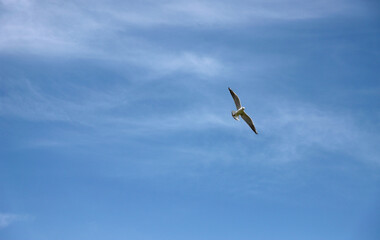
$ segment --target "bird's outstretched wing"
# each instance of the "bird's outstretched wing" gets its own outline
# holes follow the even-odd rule
[[[258,134],[251,118],[245,113],[244,113],[242,114],[241,115],[241,116],[243,119],[250,127],[256,134]]]
[[[228,88],[230,92],[230,94],[231,94],[233,98],[237,109],[240,109],[241,107],[240,101],[237,95],[229,88]]]

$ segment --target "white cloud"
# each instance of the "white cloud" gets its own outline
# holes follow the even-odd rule
[[[366,10],[364,6],[354,1],[348,0],[335,0],[334,2],[323,0],[312,1],[292,0],[283,1],[279,0],[233,1],[223,1],[210,0],[206,1],[166,1],[142,2],[135,4],[124,3],[115,8],[111,5],[103,6],[98,5],[94,8],[99,12],[103,12],[107,13],[109,17],[113,18],[121,23],[126,23],[139,26],[160,26],[164,25],[177,26],[209,26],[222,28],[234,26],[238,24],[254,24],[259,23],[263,20],[267,21],[270,20],[296,20],[320,18],[337,15],[355,14],[364,12]]]
[[[213,129],[219,129],[226,132],[233,131],[244,139],[251,137],[249,129],[243,122],[234,122],[223,105],[229,106],[223,101],[229,99],[227,95],[223,100],[204,92],[205,101],[211,100],[209,108],[203,107],[204,102],[194,103],[188,107],[175,110],[177,114],[171,114],[167,112],[149,111],[145,113],[130,114],[142,101],[173,100],[173,96],[164,95],[160,92],[151,91],[143,93],[137,88],[98,90],[70,87],[77,93],[76,98],[59,98],[44,92],[28,80],[4,82],[3,86],[8,86],[5,90],[7,94],[0,96],[0,115],[17,117],[34,121],[60,121],[85,126],[96,129],[96,134],[111,136],[126,135],[130,136],[163,135],[181,131],[201,131]],[[285,162],[306,159],[315,151],[342,154],[365,161],[378,162],[377,158],[379,151],[375,145],[380,139],[372,130],[376,126],[366,125],[351,111],[335,111],[329,108],[324,108],[308,103],[281,101],[270,101],[255,112],[251,113],[259,131],[258,139],[265,142],[262,151],[252,153],[247,149],[247,153],[257,159],[263,158],[275,161]],[[39,146],[59,146],[63,144],[56,139],[52,142],[41,138]],[[129,109],[121,114],[114,114],[113,109]],[[75,142],[70,139],[70,145]]]
[[[28,219],[28,217],[24,215],[11,214],[5,213],[0,213],[0,230],[1,228],[5,228],[7,227],[15,222],[20,221],[24,221]]]
[[[204,1],[177,1],[111,2],[106,4],[101,1],[94,1],[90,3],[79,1],[35,1],[21,0],[17,1],[1,0],[0,33],[0,52],[14,52],[53,56],[64,56],[124,61],[142,66],[161,73],[176,71],[188,72],[203,76],[218,75],[223,67],[220,67],[223,63],[211,54],[204,51],[200,53],[189,51],[189,49],[171,50],[169,46],[160,46],[153,38],[137,36],[131,29],[158,28],[163,26],[188,27],[211,27],[226,28],[244,24],[250,25],[264,21],[268,24],[268,20],[286,20],[318,18],[336,14],[349,12],[353,9],[357,11],[362,8],[352,1],[344,0],[334,1],[333,5],[328,0],[308,1],[290,0],[285,2],[275,0],[269,1],[240,1],[236,2]]]
[[[180,71],[193,73],[202,76],[207,76],[205,77],[217,75],[220,71],[221,65],[216,59],[206,56],[202,56],[189,52],[185,52],[175,56],[164,56],[160,55],[157,57],[152,56],[150,59],[152,65],[157,71],[165,73],[166,72]]]
[[[95,127],[111,125],[113,127],[118,126],[118,131],[122,130],[130,132],[162,132],[172,130],[184,130],[201,129],[207,127],[227,125],[225,120],[221,118],[217,111],[203,108],[199,109],[181,109],[175,114],[170,114],[166,115],[156,111],[148,112],[137,119],[133,114],[114,115],[110,113],[107,114],[103,113],[119,107],[131,109],[136,108],[141,100],[145,101],[150,100],[171,97],[160,94],[151,92],[144,94],[133,88],[126,90],[121,89],[95,90],[71,86],[71,90],[77,91],[78,95],[75,99],[69,99],[59,98],[45,92],[30,81],[26,79],[21,80],[3,81],[3,89],[5,94],[0,97],[0,115],[17,117],[33,121],[59,121]]]
[[[273,142],[268,153],[273,159],[283,161],[300,160],[311,155],[313,151],[324,151],[342,154],[366,161],[379,162],[376,156],[380,153],[374,144],[380,140],[371,130],[373,126],[361,124],[352,112],[335,111],[331,109],[323,109],[311,104],[292,102],[278,103],[277,108],[271,113],[264,117],[261,121],[262,132]]]
[[[0,51],[5,52],[30,53],[39,55],[56,56],[64,56],[101,59],[109,61],[119,61],[144,67],[158,73],[168,73],[177,71],[191,73],[201,76],[210,76],[218,73],[220,62],[206,53],[200,54],[185,50],[174,51],[158,45],[151,39],[139,38],[128,32],[130,25],[136,24],[125,18],[137,11],[137,15],[145,16],[144,10],[131,4],[131,7],[121,6],[126,12],[113,5],[105,6],[96,3],[90,6],[70,3],[51,3],[45,2],[23,1],[18,4],[10,1],[4,1],[2,5],[4,9],[3,15],[0,19]],[[120,30],[128,33],[120,35]],[[122,18],[117,17],[119,14]]]
[[[214,129],[220,129],[224,131],[233,131],[244,139],[251,137],[249,129],[243,122],[234,122],[225,108],[220,106],[221,100],[207,95],[207,99],[211,99],[218,102],[218,105],[213,104],[208,108],[202,107],[201,103],[195,103],[189,107],[176,110],[176,114],[164,113],[157,111],[149,111],[137,115],[129,113],[142,101],[154,101],[172,97],[152,92],[144,94],[137,89],[131,88],[127,90],[119,89],[110,89],[101,91],[84,88],[75,89],[78,94],[75,99],[65,99],[55,97],[44,92],[29,81],[8,81],[7,94],[0,97],[0,115],[7,116],[13,116],[34,121],[62,121],[89,127],[96,129],[96,134],[104,134],[109,136],[128,135],[128,136],[163,135],[179,131],[200,131]],[[260,141],[266,142],[259,156],[257,152],[252,153],[247,149],[248,155],[252,155],[256,158],[262,158],[285,162],[304,159],[311,155],[313,151],[324,151],[342,154],[366,161],[378,162],[377,157],[379,153],[374,143],[380,140],[372,130],[375,126],[365,125],[350,111],[335,111],[331,109],[326,109],[307,103],[281,101],[283,102],[269,102],[257,112],[251,113],[258,129]],[[52,142],[42,139],[37,146],[62,145],[57,139]],[[122,114],[111,114],[111,109],[129,109]],[[75,142],[70,139],[70,144]]]

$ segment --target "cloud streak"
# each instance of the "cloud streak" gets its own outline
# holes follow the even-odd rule
[[[0,213],[0,229],[5,228],[16,222],[22,221],[26,221],[28,218],[28,216],[24,215],[13,214],[5,213]]]
[[[317,1],[306,4],[302,1],[294,0],[284,3],[280,1],[238,1],[232,5],[228,2],[212,1],[179,2],[175,1],[107,4],[97,1],[89,6],[83,2],[50,3],[52,2],[24,1],[2,1],[2,16],[0,20],[0,51],[30,53],[51,56],[68,56],[97,59],[122,69],[125,65],[131,68],[140,67],[144,69],[143,75],[149,75],[152,80],[175,73],[190,74],[199,82],[204,79],[216,79],[228,75],[228,57],[221,58],[204,48],[202,52],[195,49],[173,48],[167,44],[163,47],[151,36],[138,35],[139,30],[169,27],[176,29],[228,28],[245,25],[254,26],[263,21],[267,24],[272,24],[278,21],[296,21],[311,20],[366,11],[365,7],[353,8],[358,4],[354,1],[335,1],[333,8],[328,1]],[[223,129],[234,132],[234,128],[223,109],[213,106],[209,109],[203,107],[204,102],[193,103],[173,115],[163,112],[141,113],[135,107],[144,102],[152,103],[162,100],[176,101],[174,96],[163,96],[155,91],[141,91],[145,87],[124,86],[106,90],[82,88],[75,85],[71,86],[79,95],[75,98],[55,96],[40,88],[29,79],[1,79],[4,92],[0,97],[0,114],[35,121],[57,121],[89,127],[108,134],[118,134],[114,129],[135,136],[150,133],[159,135],[179,131],[196,131],[208,129]],[[267,107],[276,110],[262,112],[262,123],[258,122],[259,131],[268,141],[264,155],[284,162],[302,158],[313,149],[320,148],[328,151],[347,152],[358,158],[374,159],[377,153],[376,148],[369,143],[369,139],[374,142],[378,140],[370,130],[371,126],[358,126],[359,119],[351,112],[333,113],[332,109],[322,109],[312,104],[308,105],[296,102]],[[289,63],[289,56],[283,56],[276,62],[277,57],[267,58],[268,54],[244,59],[243,68],[260,69],[264,72],[273,71],[273,65]],[[205,101],[218,102],[217,97],[205,90],[201,90]],[[50,145],[49,141],[41,140],[42,145]],[[60,146],[59,142],[54,141],[53,146]],[[139,85],[143,77],[139,75]],[[118,113],[111,114],[116,108]],[[244,131],[246,126],[238,128]],[[206,84],[203,88],[210,87]]]
[[[14,2],[10,1],[2,1],[3,15],[0,19],[0,52],[6,53],[31,54],[46,56],[53,56],[85,58],[121,62],[144,67],[154,72],[164,74],[172,72],[184,72],[199,75],[209,76],[217,74],[220,67],[219,61],[206,53],[196,53],[188,50],[174,51],[157,45],[154,40],[138,36],[131,32],[131,22],[117,17],[119,9],[111,6],[103,6],[99,2],[89,7],[81,4],[67,3],[62,4],[45,2],[25,1]],[[125,16],[133,15],[135,11],[130,11],[130,6],[122,6],[128,12],[120,12],[120,15]],[[136,10],[139,15],[145,15],[140,8],[131,3],[131,8]]]
[[[270,149],[273,149],[273,158],[281,160],[298,160],[308,155],[312,155],[314,151],[319,150],[338,153],[358,159],[379,163],[377,156],[379,152],[374,143],[380,140],[371,130],[375,126],[365,125],[351,112],[337,112],[330,109],[325,109],[305,103],[286,102],[288,103],[279,103],[272,113],[262,119],[262,126],[264,134],[267,134],[273,143]]]
[[[0,114],[35,121],[58,121],[93,128],[97,134],[115,137],[120,135],[137,136],[153,135],[157,136],[189,131],[209,131],[216,128],[227,134],[233,132],[244,138],[250,137],[250,132],[246,125],[240,122],[236,123],[230,117],[227,108],[211,105],[209,109],[202,106],[205,102],[195,103],[186,108],[176,110],[175,114],[165,111],[145,111],[139,112],[137,106],[141,105],[140,101],[149,102],[169,97],[170,101],[175,102],[170,96],[152,95],[148,92],[141,94],[137,89],[121,90],[115,89],[107,91],[92,90],[84,88],[79,91],[81,96],[76,99],[66,99],[50,96],[28,81],[26,80],[15,85],[15,81],[9,82],[7,95],[1,97]],[[317,149],[344,154],[359,159],[372,162],[377,162],[378,151],[374,143],[379,141],[378,137],[369,130],[373,127],[360,124],[360,120],[352,112],[335,112],[331,109],[323,109],[311,104],[295,102],[280,102],[273,101],[257,110],[259,115],[256,124],[264,145],[260,156],[253,153],[257,158],[271,159],[275,161],[285,162],[304,159]],[[46,140],[42,140],[46,146],[59,146],[55,139],[51,145]],[[221,99],[217,100],[218,96],[207,96],[222,105]],[[124,109],[122,113],[114,113],[114,109]],[[68,139],[76,139],[76,137],[68,137]],[[76,142],[70,140],[70,145]]]
[[[227,126],[226,120],[222,119],[217,111],[211,111],[203,107],[185,109],[174,114],[168,113],[162,113],[155,111],[145,111],[140,113],[136,107],[139,106],[141,101],[156,101],[161,98],[166,98],[171,96],[163,96],[152,94],[150,92],[139,94],[138,90],[133,88],[128,90],[112,89],[107,91],[101,90],[93,90],[86,88],[78,88],[79,97],[72,99],[59,98],[46,93],[33,84],[31,81],[24,79],[16,81],[4,81],[5,89],[3,89],[6,95],[0,96],[1,101],[0,106],[0,115],[25,119],[31,121],[56,121],[82,125],[96,128],[110,126],[129,132],[157,132],[173,130],[191,130],[222,126]],[[119,108],[125,109],[121,115],[113,113],[110,111]],[[171,101],[176,102],[173,98]],[[71,87],[73,91],[74,86]]]
[[[329,2],[323,0],[305,3],[299,0],[279,1],[240,1],[233,4],[223,1],[196,1],[191,3],[180,1],[170,1],[158,2],[150,1],[125,3],[116,1],[108,4],[98,1],[91,2],[91,6],[82,1],[64,2],[35,1],[31,0],[19,1],[2,0],[0,5],[2,14],[0,18],[0,52],[23,53],[50,56],[63,56],[121,61],[148,68],[152,71],[163,73],[176,71],[192,73],[203,76],[217,75],[223,69],[221,60],[206,50],[201,53],[193,52],[189,49],[174,50],[167,46],[162,46],[155,41],[154,36],[148,37],[141,36],[135,32],[147,28],[155,29],[164,27],[187,28],[197,27],[230,28],[234,26],[243,24],[253,25],[264,21],[267,25],[272,21],[285,21],[320,18],[347,13],[362,11],[362,6],[358,7],[354,1],[343,0],[334,2],[333,8]]]

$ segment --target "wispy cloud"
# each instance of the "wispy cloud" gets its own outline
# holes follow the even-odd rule
[[[172,27],[176,30],[186,28],[227,28],[243,25],[253,26],[263,21],[268,25],[277,21],[298,21],[350,14],[366,11],[365,7],[355,1],[346,0],[334,1],[334,6],[328,1],[323,0],[310,2],[296,0],[282,1],[240,1],[232,3],[224,1],[194,1],[190,3],[182,1],[148,2],[105,4],[100,1],[93,1],[90,6],[81,1],[75,2],[15,1],[1,0],[0,33],[0,52],[14,52],[53,56],[70,56],[106,60],[119,66],[142,67],[156,77],[173,73],[191,73],[198,79],[225,76],[228,56],[224,55],[221,59],[204,48],[200,51],[184,47],[172,48],[167,43],[163,46],[156,42],[153,35],[145,36],[137,34],[138,30]],[[163,99],[162,93],[151,91],[145,92],[135,86],[100,90],[73,86],[77,94],[76,98],[62,97],[50,94],[28,79],[0,79],[5,93],[0,96],[0,114],[4,116],[12,116],[33,121],[59,121],[91,127],[99,131],[116,133],[115,129],[135,135],[146,133],[164,134],[168,132],[201,130],[213,128],[229,129],[231,119],[226,120],[222,109],[208,109],[197,103],[180,110],[174,115],[155,112],[142,114],[137,111],[136,106],[144,101],[152,102]],[[352,154],[358,158],[373,159],[378,152],[368,139],[375,143],[378,139],[370,130],[371,126],[359,126],[360,120],[351,112],[335,112],[331,109],[322,109],[312,104],[308,105],[294,102],[280,105],[273,111],[263,112],[258,124],[260,135],[268,141],[264,155],[278,160],[288,161],[301,158],[313,149],[320,148],[325,150]],[[289,56],[273,57],[263,56],[249,56],[249,71],[273,71],[273,65],[289,63]],[[52,142],[41,139],[40,146],[61,145],[56,141]],[[123,109],[116,114],[109,113],[114,109]]]
[[[324,109],[311,104],[293,102],[279,103],[276,109],[262,120],[263,133],[267,135],[272,142],[269,153],[273,158],[284,161],[301,159],[309,155],[311,156],[315,151],[324,151],[337,153],[368,161],[378,162],[377,156],[379,152],[374,143],[380,140],[371,130],[375,126],[365,125],[351,112],[337,111],[330,109]]]
[[[321,18],[335,15],[356,13],[363,10],[356,8],[358,4],[352,1],[335,1],[333,8],[331,2],[322,0],[316,1],[305,1],[293,0],[283,1],[273,0],[267,1],[257,0],[255,1],[239,1],[235,2],[221,1],[199,1],[187,2],[179,1],[171,2],[165,5],[165,9],[170,10],[175,13],[179,13],[183,15],[182,19],[188,19],[187,24],[211,24],[212,26],[223,24],[228,26],[238,24],[262,24],[262,21],[291,20],[300,20]],[[197,19],[194,21],[189,19]]]
[[[57,121],[81,125],[95,128],[111,126],[113,128],[117,126],[118,131],[123,131],[131,133],[142,132],[158,133],[173,130],[190,130],[222,126],[227,126],[226,120],[222,119],[218,110],[210,110],[204,107],[198,108],[198,104],[190,108],[180,109],[174,114],[156,111],[149,111],[139,112],[137,106],[139,106],[141,101],[156,101],[160,99],[170,98],[171,96],[154,93],[150,91],[142,94],[138,89],[127,89],[95,90],[73,86],[71,86],[71,90],[76,89],[78,94],[75,99],[58,97],[47,93],[27,79],[20,79],[16,81],[3,81],[3,90],[5,94],[0,97],[1,101],[0,106],[0,115],[20,118],[32,121]],[[113,113],[109,110],[124,109],[122,114]]]
[[[64,56],[101,59],[109,61],[117,61],[144,67],[156,73],[185,72],[208,76],[217,74],[220,67],[220,61],[206,53],[198,53],[185,49],[178,51],[171,50],[166,47],[157,45],[153,39],[140,37],[129,30],[135,23],[123,18],[117,18],[118,14],[125,16],[133,15],[136,9],[138,15],[145,16],[143,10],[133,4],[120,7],[126,11],[125,13],[114,5],[104,6],[99,3],[95,3],[90,7],[77,3],[66,3],[62,4],[30,1],[15,2],[11,1],[2,1],[3,14],[0,20],[0,52],[29,53],[46,56]]]
[[[259,135],[253,139],[253,135],[244,122],[235,122],[226,115],[222,119],[227,121],[222,125],[215,125],[226,134],[240,138],[236,143],[236,140],[230,142],[226,140],[232,148],[241,149],[236,152],[237,156],[233,157],[231,154],[231,149],[227,150],[220,142],[206,148],[203,146],[193,146],[189,147],[189,152],[194,152],[195,155],[210,155],[209,159],[213,159],[217,161],[226,161],[243,162],[247,163],[261,161],[273,163],[287,163],[297,161],[307,161],[316,156],[321,157],[325,154],[332,155],[339,155],[349,159],[355,159],[359,161],[378,165],[380,162],[378,157],[380,153],[376,145],[380,138],[373,130],[377,127],[368,123],[364,124],[362,120],[356,116],[354,112],[341,110],[337,111],[331,108],[322,108],[310,103],[291,101],[284,101],[280,102],[271,102],[262,107],[258,112],[252,114],[256,125],[259,131]],[[210,121],[209,126],[215,124]],[[219,156],[214,158],[210,156]]]
[[[5,228],[14,223],[20,221],[25,221],[31,218],[25,215],[12,214],[6,213],[0,213],[0,229]]]
[[[93,128],[97,134],[102,134],[114,137],[119,134],[131,136],[162,135],[185,131],[200,131],[218,129],[228,132],[233,131],[244,139],[250,136],[249,128],[242,122],[239,126],[229,118],[229,113],[224,108],[213,105],[209,108],[202,106],[204,102],[195,103],[186,108],[177,108],[175,115],[168,111],[140,111],[135,107],[141,105],[141,101],[148,102],[168,98],[175,102],[174,96],[156,95],[152,92],[139,93],[139,89],[113,89],[105,91],[83,88],[76,89],[79,95],[74,99],[60,98],[46,93],[26,79],[17,83],[17,81],[8,82],[7,94],[0,97],[0,114],[4,116],[12,116],[33,121],[59,121]],[[279,102],[273,101],[258,109],[259,116],[256,123],[259,130],[259,135],[263,142],[263,151],[260,151],[260,156],[253,153],[256,159],[262,158],[285,162],[303,159],[319,149],[325,151],[343,154],[362,160],[377,162],[378,151],[374,143],[379,141],[378,136],[372,132],[373,126],[365,125],[351,111],[336,111],[319,107],[310,103],[298,102]],[[56,139],[52,142],[41,139],[42,145],[60,145]],[[212,95],[207,98],[218,98],[218,96]],[[125,109],[121,112],[113,110],[116,109]],[[70,140],[70,144],[76,142]],[[197,147],[191,146],[193,150]]]
[[[150,1],[140,2],[117,2],[105,4],[101,1],[95,1],[89,5],[81,1],[59,2],[36,1],[30,0],[16,1],[2,0],[0,7],[2,14],[0,18],[0,52],[30,53],[39,55],[80,57],[124,61],[148,68],[152,70],[161,72],[182,71],[208,76],[217,74],[222,68],[222,61],[208,51],[194,52],[189,49],[174,50],[167,46],[158,45],[153,36],[145,37],[136,34],[136,29],[153,28],[159,28],[163,26],[190,27],[208,26],[222,28],[234,26],[238,24],[254,24],[261,21],[274,20],[288,20],[318,18],[343,13],[357,12],[360,8],[355,2],[346,0],[335,1],[333,7],[329,2],[324,0],[309,2],[294,0],[284,1],[240,1],[232,3],[221,1],[198,1],[192,2],[174,1],[154,2]]]
[[[176,71],[193,72],[201,76],[211,76],[215,75],[219,73],[221,69],[221,64],[216,59],[206,56],[202,56],[189,52],[185,52],[175,56],[168,56],[164,58],[160,57],[159,59],[155,59],[152,64],[156,69],[158,71],[169,72]]]

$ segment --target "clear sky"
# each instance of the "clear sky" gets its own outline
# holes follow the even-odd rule
[[[81,240],[85,239],[182,240],[314,240],[378,240],[380,236],[380,3],[368,0],[291,0],[119,1],[68,1],[0,0],[0,240]],[[243,121],[235,121],[231,116],[234,104],[227,87],[236,91],[260,134],[255,135]]]

